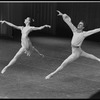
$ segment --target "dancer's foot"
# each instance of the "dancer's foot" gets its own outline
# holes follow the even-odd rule
[[[41,53],[40,56],[44,57],[43,53],[42,55]]]
[[[1,71],[2,75],[6,70],[6,68],[5,68]]]
[[[50,77],[51,76],[46,76],[45,79],[49,79]]]
[[[48,75],[44,78],[46,79],[50,79],[53,75],[53,73],[52,73]]]

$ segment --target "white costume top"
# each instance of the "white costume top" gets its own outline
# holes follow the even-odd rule
[[[86,37],[98,32],[100,32],[100,28],[97,28],[93,30],[87,31],[83,31],[79,33],[77,32],[77,28],[72,24],[71,19],[67,14],[63,14],[63,19],[68,25],[71,29],[73,33],[73,36],[71,41],[71,45],[74,46],[81,46],[83,41]]]
[[[85,38],[84,33],[86,32],[78,33],[75,32],[72,38],[71,45],[77,46],[81,46],[82,43]]]

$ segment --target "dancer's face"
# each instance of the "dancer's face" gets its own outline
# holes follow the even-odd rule
[[[78,26],[77,27],[78,30],[83,30],[84,28],[84,23],[83,22],[79,22]]]
[[[27,17],[24,22],[26,24],[30,24],[30,17]]]

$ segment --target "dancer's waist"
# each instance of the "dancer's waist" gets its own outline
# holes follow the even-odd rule
[[[70,45],[75,48],[80,48],[80,46]]]

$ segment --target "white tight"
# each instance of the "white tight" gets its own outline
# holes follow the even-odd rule
[[[18,51],[14,57],[9,63],[8,65],[4,67],[4,69],[0,72],[3,73],[4,73],[8,67],[9,67],[15,63],[20,56],[24,53],[26,53],[28,57],[29,56],[30,56],[33,50],[35,50],[39,55],[43,56],[45,55],[40,54],[40,53],[37,49],[32,46],[30,50],[27,50],[22,46],[19,51]]]
[[[5,66],[1,72],[2,73],[4,73],[8,67],[14,64],[17,60],[25,51],[25,50],[22,46],[20,49],[16,54],[12,60],[11,60],[7,66]]]
[[[95,56],[91,54],[85,52],[80,48],[76,49],[78,48],[72,48],[72,53],[68,58],[64,60],[62,64],[52,73],[52,75],[61,70],[70,63],[74,61],[80,57],[81,56],[85,57],[99,61],[100,61],[100,58],[98,58]]]

